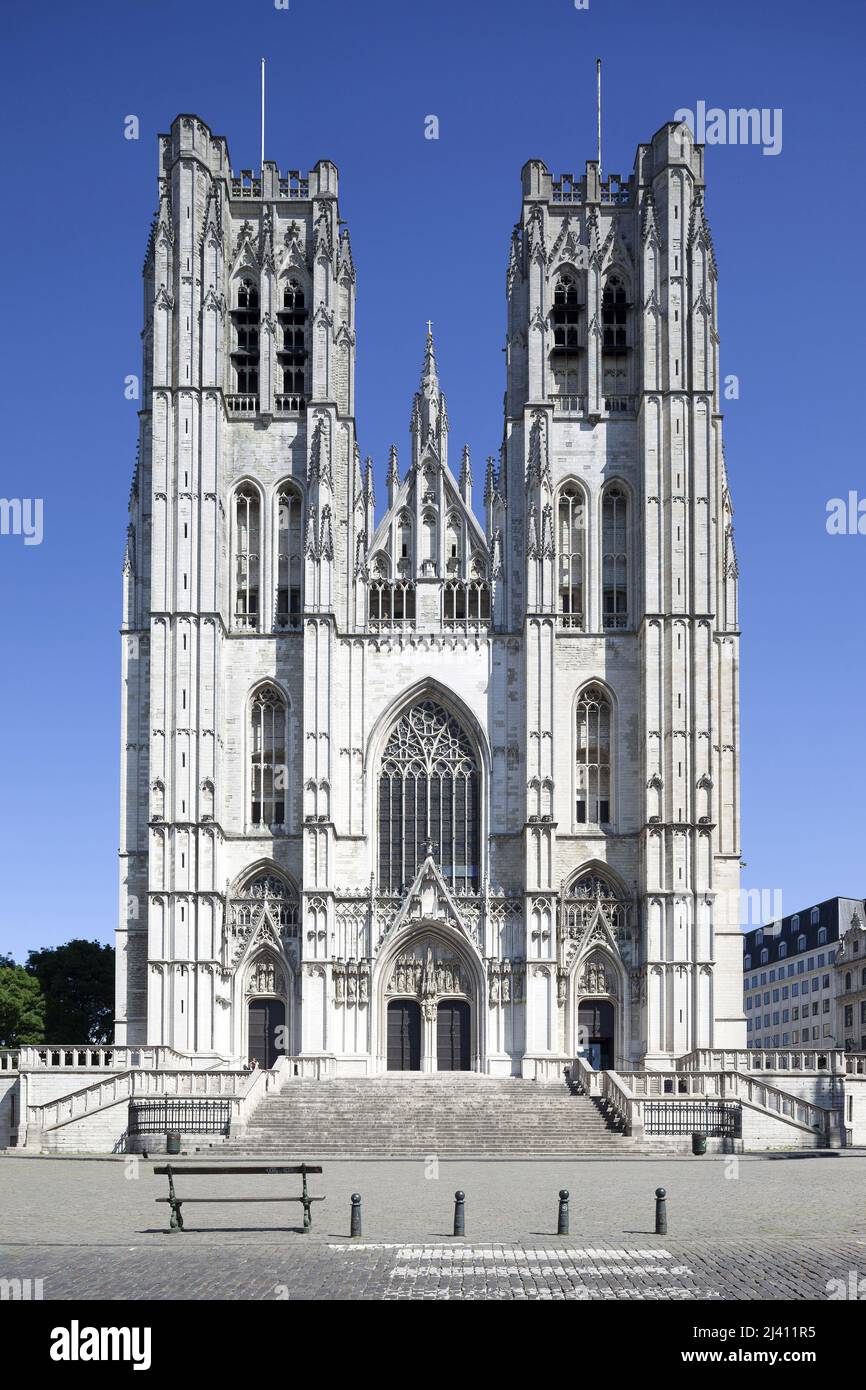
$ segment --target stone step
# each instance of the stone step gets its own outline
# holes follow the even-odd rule
[[[581,1154],[600,1155],[637,1151],[633,1142],[608,1126],[602,1113],[587,1097],[573,1095],[564,1087],[549,1088],[518,1079],[449,1074],[330,1079],[326,1081],[291,1079],[280,1094],[265,1097],[245,1132],[226,1141],[220,1152],[270,1157],[338,1158],[342,1156],[421,1157],[434,1153],[441,1156],[568,1157]]]

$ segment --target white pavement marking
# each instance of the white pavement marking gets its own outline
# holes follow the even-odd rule
[[[332,1251],[396,1251],[395,1267],[388,1272],[388,1279],[407,1288],[411,1280],[430,1278],[478,1279],[481,1283],[478,1294],[489,1295],[488,1280],[508,1281],[527,1280],[544,1285],[554,1281],[554,1287],[535,1290],[541,1296],[565,1293],[561,1280],[568,1281],[568,1294],[579,1299],[604,1298],[608,1299],[649,1298],[706,1299],[723,1297],[717,1290],[704,1290],[690,1284],[660,1285],[637,1284],[615,1289],[607,1282],[612,1275],[641,1280],[651,1276],[694,1276],[690,1266],[665,1264],[674,1258],[667,1249],[647,1249],[562,1247],[558,1249],[495,1246],[423,1245],[396,1243],[330,1244]],[[448,1290],[438,1288],[436,1296],[447,1296]],[[473,1296],[472,1288],[462,1291],[462,1297]],[[592,1279],[605,1281],[593,1287]]]

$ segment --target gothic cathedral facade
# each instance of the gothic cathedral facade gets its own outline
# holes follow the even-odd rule
[[[141,430],[124,568],[120,913],[116,1040],[271,1065],[282,1050],[298,1065],[338,1075],[465,1069],[551,1080],[580,1048],[602,1068],[667,1067],[694,1048],[745,1046],[741,983],[737,573],[719,406],[716,263],[704,206],[703,152],[684,125],[668,124],[638,149],[631,177],[553,177],[538,159],[522,169],[522,207],[508,253],[505,421],[501,452],[484,469],[483,525],[476,514],[468,449],[456,460],[430,325],[405,461],[391,448],[384,509],[377,518],[371,460],[362,461],[355,426],[355,271],[333,163],[321,160],[310,173],[232,173],[226,143],[194,116],[179,116],[159,144],[159,205],[146,251]]]

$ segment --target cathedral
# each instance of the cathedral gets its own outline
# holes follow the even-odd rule
[[[631,176],[553,176],[539,159],[527,161],[506,263],[505,407],[501,448],[480,470],[454,443],[432,331],[418,330],[419,377],[405,445],[391,447],[380,505],[357,435],[354,377],[356,271],[332,162],[309,171],[232,172],[226,141],[186,114],[159,141],[159,200],[144,259],[142,412],[123,571],[121,836],[116,1041],[271,1067],[282,1054],[334,1076],[465,1070],[548,1081],[579,1051],[601,1069],[668,1068],[692,1048],[744,1048],[740,903],[737,564],[721,432],[715,255],[704,203],[703,151],[684,124],[669,123],[638,148]]]

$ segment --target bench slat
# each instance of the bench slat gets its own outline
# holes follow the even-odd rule
[[[269,1196],[265,1197],[230,1198],[208,1197],[178,1197],[174,1199],[176,1203],[186,1205],[192,1203],[229,1203],[233,1204],[244,1203],[283,1202],[302,1202],[307,1201],[311,1202],[325,1200],[325,1196],[308,1196],[307,1198],[290,1196]],[[171,1204],[172,1198],[156,1198],[155,1203]]]
[[[155,1166],[153,1170],[156,1175],[169,1175],[176,1176],[181,1174],[204,1175],[239,1174],[249,1175],[258,1174],[262,1175],[271,1174],[293,1175],[300,1174],[320,1174],[324,1171],[321,1166],[302,1165],[298,1166],[204,1166],[180,1164],[168,1166]]]

